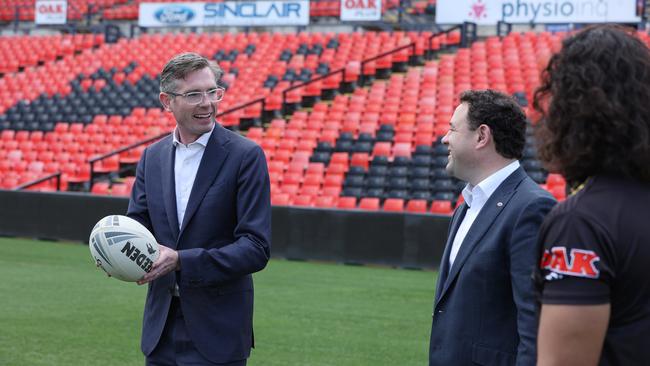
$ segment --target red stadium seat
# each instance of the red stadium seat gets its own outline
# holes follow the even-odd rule
[[[383,209],[384,211],[397,212],[402,212],[404,209],[404,199],[389,198],[384,202]]]
[[[108,195],[109,193],[109,185],[111,185],[107,182],[95,182],[91,190],[91,193],[99,195]]]
[[[430,213],[442,214],[447,215],[452,213],[453,209],[452,210],[452,205],[450,201],[442,201],[434,200],[431,205]]]
[[[313,206],[312,197],[313,196],[302,195],[298,195],[293,198],[293,200],[292,204],[296,206],[305,206],[309,207]]]
[[[379,198],[371,198],[365,197],[367,198],[362,198],[359,203],[359,209],[367,210],[371,211],[375,211],[379,210],[380,203]]]
[[[337,207],[343,209],[352,209],[356,208],[356,198],[354,197],[340,197],[338,200]]]
[[[120,196],[125,197],[130,195],[130,188],[125,184],[113,184],[111,188],[111,195],[116,196]]]
[[[272,194],[271,201],[272,205],[276,205],[285,206],[289,205],[290,195],[285,193],[278,193],[276,194]]]
[[[425,200],[409,200],[407,204],[406,209],[408,212],[419,213],[426,213],[427,211],[427,201]]]

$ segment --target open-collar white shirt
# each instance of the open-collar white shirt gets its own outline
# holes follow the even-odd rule
[[[179,230],[182,225],[186,209],[199,166],[206,147],[211,135],[214,130],[214,125],[211,130],[203,134],[195,141],[186,145],[181,142],[178,136],[178,128],[175,129],[173,135],[173,144],[175,147],[175,163],[174,167],[175,183],[175,192]]]
[[[519,161],[515,161],[497,171],[483,180],[475,186],[468,183],[462,191],[463,198],[468,207],[465,215],[458,229],[454,238],[449,258],[449,268],[452,267],[462,243],[481,210],[490,197],[507,177],[520,167]]]

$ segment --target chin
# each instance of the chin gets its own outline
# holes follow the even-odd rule
[[[445,168],[445,169],[448,174],[448,175],[453,176],[454,176],[454,172],[453,167],[452,165],[447,165]]]

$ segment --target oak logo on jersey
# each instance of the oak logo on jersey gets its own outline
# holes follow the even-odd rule
[[[567,255],[567,247],[554,247],[549,250],[545,250],[541,263],[541,268],[557,274],[589,278],[599,278],[599,271],[596,267],[595,263],[600,260],[599,256],[592,250],[570,249],[570,255]]]

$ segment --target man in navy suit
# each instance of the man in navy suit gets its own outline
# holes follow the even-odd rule
[[[145,225],[154,235],[160,244],[160,255],[150,272],[137,283],[149,283],[144,312],[141,346],[147,365],[245,365],[253,343],[253,283],[251,274],[264,268],[269,260],[271,231],[270,187],[265,157],[261,148],[249,140],[220,126],[215,120],[217,105],[225,91],[216,84],[222,71],[202,56],[192,53],[176,55],[165,66],[161,75],[160,100],[165,110],[172,113],[177,124],[173,134],[145,149],[137,168],[136,179],[129,204],[128,215]]]
[[[541,223],[556,201],[529,178],[519,163],[525,143],[526,117],[512,98],[493,90],[464,92],[450,122],[450,129],[442,141],[449,149],[447,171],[455,177],[468,183],[462,193],[465,201],[453,214],[437,283],[433,313],[429,365],[535,365],[535,352],[536,322],[534,284],[531,276],[537,260],[536,240]]]

